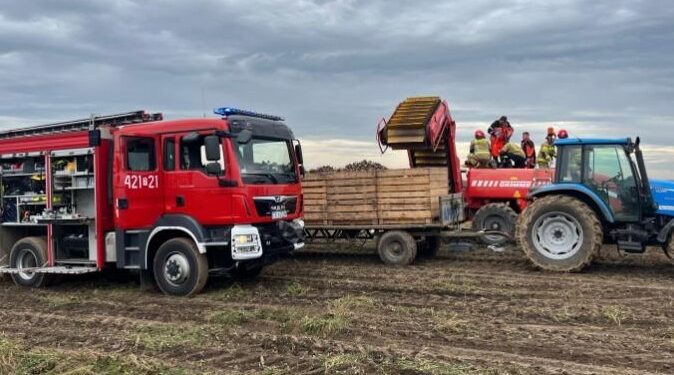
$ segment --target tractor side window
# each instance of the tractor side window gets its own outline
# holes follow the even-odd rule
[[[638,193],[636,189],[636,184],[629,161],[624,149],[618,146],[586,146],[587,164],[585,170],[584,180],[587,186],[602,198],[612,210],[617,219],[624,221],[636,220],[638,216]]]
[[[126,139],[126,162],[127,170],[132,171],[150,171],[155,170],[156,166],[155,144],[154,139],[143,137],[130,137]]]
[[[574,182],[578,183],[581,181],[582,159],[582,150],[580,146],[566,146],[561,154],[558,163],[560,182]]]

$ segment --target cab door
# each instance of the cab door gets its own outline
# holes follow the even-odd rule
[[[638,222],[640,218],[640,194],[630,161],[623,147],[615,145],[584,146],[585,164],[583,168],[585,172],[584,183],[604,200],[610,208],[615,216],[617,222]]]
[[[208,174],[205,167],[208,162],[205,158],[204,137],[213,134],[213,130],[198,132],[185,132],[162,135],[162,142],[164,149],[164,177],[166,185],[166,193],[164,197],[165,209],[166,214],[183,214],[193,218],[203,225],[211,225],[224,224],[232,221],[232,212],[233,187],[220,186],[219,178],[226,178],[232,174],[225,157],[226,153],[223,147],[224,143],[221,138],[221,157],[219,162],[223,172],[222,176]]]
[[[150,135],[117,135],[115,137],[115,153],[113,193],[115,213],[117,228],[122,230],[141,229],[147,229],[151,228],[164,211],[162,175],[158,165],[159,157],[158,137]]]

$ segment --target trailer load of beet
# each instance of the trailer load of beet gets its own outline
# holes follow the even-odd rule
[[[411,169],[379,170],[375,171],[312,173],[306,176],[302,182],[305,201],[305,222],[309,225],[347,225],[370,224],[380,225],[393,224],[429,224],[440,221],[439,214],[440,197],[447,195],[448,189],[447,170],[443,168],[418,168]]]

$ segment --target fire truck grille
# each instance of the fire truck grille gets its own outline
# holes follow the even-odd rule
[[[267,197],[255,197],[254,200],[255,205],[258,216],[269,216],[273,217],[275,213],[280,213],[284,212],[287,214],[291,214],[295,213],[297,206],[297,197],[291,196],[271,196]]]

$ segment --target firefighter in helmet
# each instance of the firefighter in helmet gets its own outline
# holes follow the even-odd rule
[[[521,145],[526,157],[525,168],[535,168],[536,162],[536,154],[535,145],[533,141],[531,140],[529,132],[523,132],[523,137],[521,143]]]
[[[550,168],[554,159],[556,155],[556,151],[554,145],[556,137],[554,130],[555,129],[549,126],[548,130],[545,143],[541,145],[537,160],[539,168]]]
[[[466,166],[472,168],[488,167],[490,163],[491,159],[490,149],[490,145],[489,141],[485,137],[485,133],[481,130],[475,130],[475,138],[471,142],[470,146],[470,150],[465,163]]]
[[[500,156],[500,167],[505,168],[525,168],[526,160],[526,155],[520,145],[515,142],[507,142],[501,149],[499,152]]]

